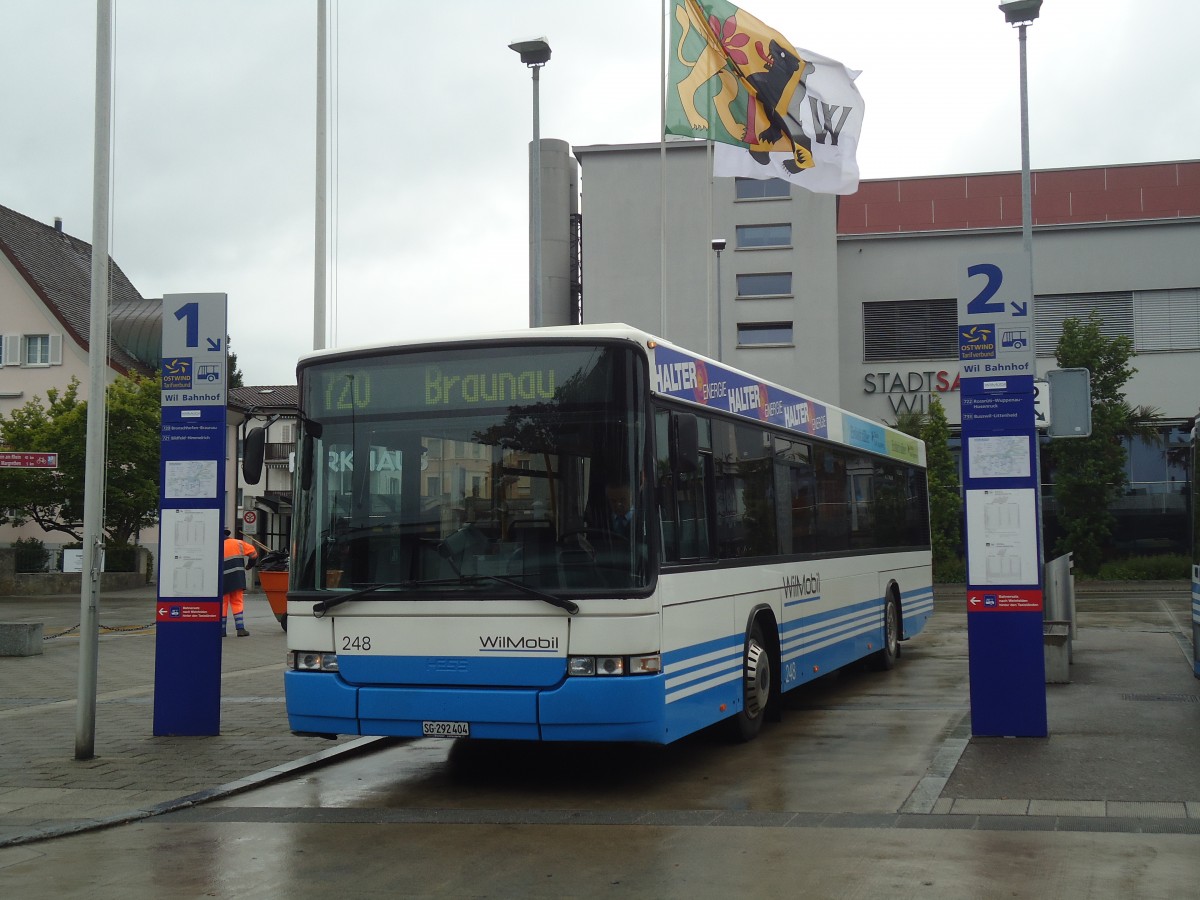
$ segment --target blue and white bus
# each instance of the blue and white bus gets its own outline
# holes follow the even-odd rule
[[[287,625],[289,653],[285,681],[289,727],[299,733],[667,743],[721,721],[747,741],[778,711],[780,694],[859,659],[891,669],[902,641],[919,634],[933,610],[925,450],[920,440],[712,361],[625,325],[594,325],[313,353],[299,361],[300,419]]]

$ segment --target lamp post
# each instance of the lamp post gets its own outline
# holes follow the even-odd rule
[[[530,197],[532,232],[532,300],[531,327],[540,327],[542,323],[542,223],[540,141],[539,74],[540,68],[548,62],[551,56],[551,49],[545,37],[510,43],[509,48],[519,54],[521,61],[531,69],[533,88],[533,136],[530,160]]]
[[[727,242],[725,238],[715,238],[710,242],[716,257],[716,293],[717,357],[718,361],[722,361],[723,340],[722,329],[722,294],[721,271],[721,253],[726,248]]]
[[[999,5],[1007,22],[1019,29],[1021,150],[1022,166],[1021,177],[1022,199],[1022,231],[1023,247],[1028,267],[1029,286],[1032,293],[1032,242],[1031,187],[1028,112],[1028,92],[1026,38],[1027,27],[1038,17],[1043,0],[1013,0]]]
[[[1036,322],[1034,304],[1030,159],[1029,140],[1027,58],[1026,28],[1038,17],[1043,0],[1011,0],[999,6],[1009,24],[1019,30],[1019,88],[1021,143],[1022,240],[1030,318],[1029,346],[1036,348]],[[1038,565],[1044,566],[1045,551],[1043,540],[1043,516],[1041,496],[1040,442],[1034,440],[1034,460],[1037,490]],[[1034,357],[1036,367],[1036,349]]]

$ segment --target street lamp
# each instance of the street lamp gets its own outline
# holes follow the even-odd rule
[[[721,263],[721,253],[726,247],[727,241],[723,238],[714,238],[711,242],[712,248],[716,255],[716,304],[717,318],[716,322],[717,328],[717,360],[722,362],[722,351],[723,341],[722,330]]]
[[[1011,0],[998,6],[1008,23],[1019,29],[1020,71],[1020,106],[1022,171],[1021,175],[1022,197],[1022,231],[1023,245],[1029,272],[1029,285],[1032,293],[1032,241],[1031,188],[1029,142],[1027,65],[1026,52],[1026,29],[1039,15],[1042,0]]]
[[[532,304],[531,325],[536,328],[542,326],[542,221],[541,198],[539,76],[540,68],[548,62],[551,56],[551,49],[545,37],[540,37],[527,40],[514,42],[508,45],[532,71],[533,95],[533,140],[530,161],[530,198],[532,229]]]

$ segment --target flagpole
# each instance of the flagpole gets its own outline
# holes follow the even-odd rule
[[[326,0],[317,0],[317,65],[315,193],[314,274],[314,299],[313,350],[321,350],[327,347],[327,303],[326,296],[327,274],[327,248],[326,233],[327,211],[327,56],[327,11]]]
[[[667,0],[662,0],[660,15],[660,169],[660,318],[659,333],[662,338],[667,338],[666,283],[666,192],[665,188],[666,168],[666,110],[668,33],[667,24]]]
[[[712,157],[714,148],[712,140],[706,140],[706,166],[708,173],[707,222],[710,238],[715,234],[714,219],[714,203],[713,196],[715,188],[715,179],[713,175]],[[720,251],[717,252],[716,296],[717,350],[716,358],[720,360],[721,335],[720,280]],[[708,335],[708,352],[712,354],[712,328],[713,318],[712,307],[705,303],[708,310],[706,331]],[[705,268],[708,275],[708,284],[707,297],[713,296],[712,271],[706,264]]]
[[[82,760],[94,759],[98,668],[98,621],[103,553],[103,504],[105,473],[106,360],[108,343],[110,163],[111,157],[112,0],[97,0],[93,208],[90,296],[90,325],[88,351],[89,381],[85,447],[84,528],[84,565],[81,583],[79,660],[74,759]]]

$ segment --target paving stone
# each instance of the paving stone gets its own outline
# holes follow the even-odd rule
[[[1028,812],[1029,799],[965,799],[959,798],[954,800],[951,811],[952,815],[1022,815]]]
[[[1106,815],[1106,805],[1104,801],[1079,800],[1042,800],[1034,799],[1029,802],[1028,814],[1032,816],[1045,816],[1102,817]]]
[[[1156,819],[1154,818],[1187,818],[1187,811],[1184,802],[1151,802],[1107,801],[1107,815],[1111,817]]]

